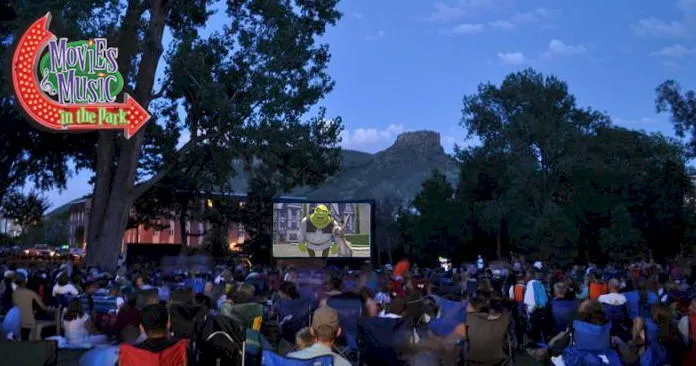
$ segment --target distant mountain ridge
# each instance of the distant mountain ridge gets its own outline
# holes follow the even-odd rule
[[[420,192],[422,182],[429,177],[433,169],[437,169],[447,177],[451,184],[455,184],[458,178],[458,168],[454,159],[446,153],[440,142],[440,134],[433,131],[414,131],[400,134],[393,145],[386,149],[373,154],[350,150],[343,150],[341,167],[338,173],[331,177],[322,185],[315,188],[305,187],[294,190],[290,195],[315,200],[342,200],[359,199],[392,200],[401,204],[407,204]]]

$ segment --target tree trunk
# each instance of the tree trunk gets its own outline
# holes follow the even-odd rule
[[[118,136],[118,150],[115,145],[116,132],[100,132],[97,159],[95,190],[93,196],[90,215],[89,238],[86,264],[108,270],[116,268],[130,209],[135,198],[134,187],[139,156],[145,132],[145,127],[129,140]],[[165,0],[149,1],[150,18],[144,41],[144,48],[138,70],[134,97],[146,110],[150,102],[156,69],[163,49],[162,42],[166,9]],[[135,57],[137,46],[137,29],[135,25],[145,9],[140,1],[130,0],[123,27],[119,36],[120,56],[119,62],[124,79],[129,81],[131,60]]]

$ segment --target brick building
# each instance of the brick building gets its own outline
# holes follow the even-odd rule
[[[158,222],[158,228],[149,228],[142,224],[126,230],[123,236],[123,245],[130,244],[184,244],[188,246],[195,247],[202,245],[207,230],[210,226],[202,221],[186,221],[186,236],[182,241],[181,234],[180,220],[168,220],[164,222]],[[86,197],[69,202],[69,244],[74,247],[85,247],[89,228],[90,198]],[[243,224],[232,224],[228,233],[228,241],[232,249],[237,245],[243,243],[247,239]],[[237,199],[242,205],[245,195],[233,195],[231,199]],[[205,205],[210,200],[205,200],[200,205]]]

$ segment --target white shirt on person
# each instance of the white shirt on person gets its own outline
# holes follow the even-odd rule
[[[54,285],[52,292],[54,297],[60,295],[70,295],[75,296],[79,295],[79,291],[77,290],[73,284],[69,283],[64,286],[62,286],[58,284]]]
[[[69,344],[84,344],[89,342],[89,333],[87,329],[86,324],[89,319],[89,315],[84,314],[80,317],[69,321],[63,319],[63,325],[65,337]]]
[[[598,297],[598,301],[603,304],[618,306],[624,305],[627,301],[626,297],[622,294],[618,293],[608,293],[610,294],[605,294]]]
[[[304,359],[311,359],[316,357],[329,355],[333,356],[334,360],[333,366],[351,366],[351,363],[344,358],[340,355],[333,352],[331,348],[323,344],[316,342],[315,344],[307,348],[294,352],[288,354],[287,357],[289,358]]]

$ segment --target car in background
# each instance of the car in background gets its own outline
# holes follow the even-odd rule
[[[28,256],[39,257],[53,257],[58,255],[58,252],[46,244],[37,244],[32,248],[24,250],[24,254]]]

